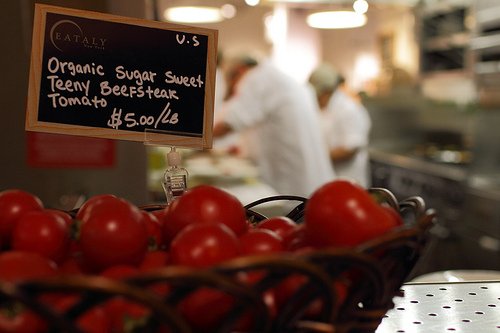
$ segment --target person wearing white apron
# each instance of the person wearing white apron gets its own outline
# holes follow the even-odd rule
[[[322,64],[315,69],[311,75],[309,81],[316,90],[323,134],[328,146],[331,162],[338,178],[346,178],[354,181],[366,188],[370,186],[370,179],[369,156],[367,149],[371,124],[371,120],[367,111],[358,98],[348,91],[344,81],[334,68],[327,64]]]
[[[228,89],[234,92],[224,105],[224,118],[215,124],[213,134],[215,139],[234,131],[238,132],[251,129],[252,146],[257,146],[253,151],[261,179],[281,194],[294,195],[308,197],[315,190],[325,183],[335,178],[335,174],[330,165],[325,143],[322,137],[313,94],[308,87],[297,82],[278,69],[268,61],[258,63],[247,59],[237,63],[233,67],[234,86]]]

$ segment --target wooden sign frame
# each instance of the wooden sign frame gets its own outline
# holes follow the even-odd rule
[[[218,30],[119,16],[39,4],[35,4],[35,9],[25,129],[31,131],[106,138],[144,142],[150,144],[176,146],[203,149],[212,147],[212,138]],[[162,57],[155,59],[163,68],[148,68],[150,60],[135,48],[132,55],[127,54],[128,46],[123,40],[122,27],[138,34],[151,32],[167,38],[159,38],[170,43],[177,49],[169,48],[159,41],[158,48],[145,50],[154,56],[154,50],[161,50],[164,54],[172,52],[172,60]],[[109,41],[98,36],[85,35],[87,28],[96,30],[99,24],[107,24],[119,32],[114,34],[120,42],[114,53],[109,52],[102,59],[126,60],[132,63],[138,58],[137,66],[143,68],[129,71],[125,66],[108,68],[87,54],[89,46],[102,51]],[[65,35],[56,32],[56,25],[63,24],[77,31],[73,34],[67,34],[68,44],[85,41],[88,45],[78,45],[82,49],[69,55],[61,53]],[[77,72],[81,77],[92,78],[77,84],[71,80],[78,75],[73,71],[73,78],[60,66],[73,62],[78,65],[80,59],[82,64],[86,64],[87,72]],[[63,118],[72,113],[80,117],[91,118],[93,113],[100,116],[109,114],[108,121],[88,124],[73,119],[60,121],[57,117]],[[194,74],[176,73],[169,61],[188,66],[204,68],[204,72]],[[197,53],[200,49],[206,63],[192,60],[184,54]],[[96,91],[92,97],[105,102],[90,105],[91,95],[81,97],[89,92],[89,85]],[[57,23],[48,26],[47,15],[61,17]],[[86,102],[90,104],[66,107],[71,97],[79,103]],[[182,103],[198,103],[193,108],[183,107]],[[136,103],[133,112],[125,109],[132,103]],[[130,88],[118,89],[123,86],[134,86],[135,96]],[[137,89],[143,90],[141,99],[137,98]],[[113,100],[124,105],[119,107],[112,106]],[[157,104],[143,107],[142,101]],[[81,60],[79,51],[88,57]],[[58,74],[67,77],[63,80],[58,78]],[[174,33],[177,44],[171,41]],[[151,113],[142,115],[143,109]],[[188,126],[197,126],[194,131]],[[182,116],[187,120],[182,124]],[[55,68],[61,71],[54,74]],[[149,87],[148,94],[143,93]],[[202,45],[198,50],[193,48]],[[96,121],[89,118],[88,122]],[[66,100],[62,96],[69,96]]]

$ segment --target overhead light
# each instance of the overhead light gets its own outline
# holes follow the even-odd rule
[[[220,9],[222,17],[226,19],[228,19],[232,18],[236,15],[236,11],[237,11],[235,6],[231,4],[224,4]]]
[[[164,17],[169,21],[181,23],[213,23],[222,21],[224,17],[219,7],[197,6],[182,6],[178,7],[171,7],[166,9],[164,13]]]
[[[310,27],[324,29],[343,29],[360,27],[366,24],[367,19],[364,14],[359,14],[353,11],[326,11],[322,12],[318,12],[310,14],[307,18],[307,23]]]
[[[331,0],[267,0],[268,2],[283,3],[296,3],[301,4],[308,3],[306,4],[314,3],[323,4],[331,2]]]
[[[368,10],[369,6],[368,2],[365,0],[355,0],[355,2],[353,4],[353,10],[357,13],[361,14],[365,14]]]
[[[257,6],[260,2],[260,0],[245,0],[245,3],[250,6]]]

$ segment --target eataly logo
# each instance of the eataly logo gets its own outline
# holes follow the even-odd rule
[[[53,25],[50,31],[50,39],[55,48],[61,51],[63,51],[65,45],[71,44],[76,45],[74,44],[80,45],[87,48],[92,48],[96,49],[103,50],[107,39],[94,36],[86,35],[83,30],[78,24],[73,21],[69,20],[60,20]]]

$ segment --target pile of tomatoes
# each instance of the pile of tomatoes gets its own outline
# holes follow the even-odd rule
[[[239,257],[271,254],[303,252],[321,248],[352,247],[379,236],[400,225],[402,221],[397,211],[390,207],[379,203],[364,189],[348,181],[337,180],[320,187],[308,200],[305,207],[304,223],[298,224],[286,216],[271,217],[257,222],[248,221],[246,210],[237,198],[218,188],[206,185],[194,187],[168,206],[155,210],[144,210],[124,199],[111,194],[96,195],[90,198],[76,211],[72,213],[45,208],[41,200],[31,193],[16,189],[6,190],[0,193],[0,283],[17,283],[32,279],[65,275],[96,275],[114,279],[122,279],[171,266],[186,266],[204,269]],[[77,323],[83,332],[127,332],[131,319],[138,322],[149,313],[144,307],[116,298],[103,302],[80,317]],[[208,332],[210,325],[216,325],[215,317],[208,315],[223,307],[220,293],[201,292],[179,305],[179,310],[188,320],[192,319],[196,329]],[[4,305],[0,310],[0,332],[45,332],[48,324],[28,309]],[[58,310],[64,310],[76,302],[75,295],[53,295],[45,300],[48,306]],[[279,306],[276,293],[267,295],[266,303],[270,308]]]

